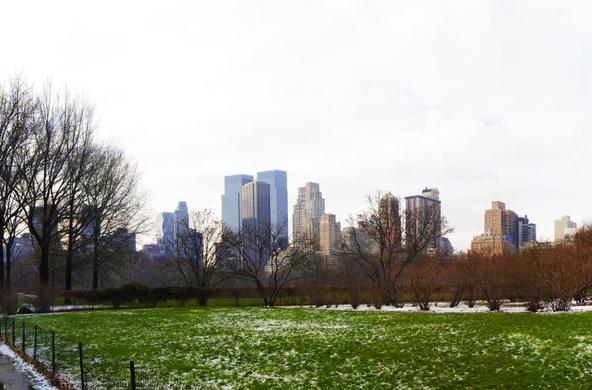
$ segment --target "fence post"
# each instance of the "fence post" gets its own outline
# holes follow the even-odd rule
[[[52,374],[54,378],[56,375],[56,370],[55,351],[55,333],[53,330],[51,333],[51,352],[52,370]]]
[[[131,390],[136,390],[136,380],[135,371],[134,360],[130,361],[130,384]]]
[[[33,356],[33,360],[36,361],[37,353],[37,337],[38,327],[36,324],[34,327],[34,339]]]
[[[12,323],[12,345],[15,346],[16,344],[16,334],[15,336],[16,329],[15,331],[16,325],[15,327],[16,320],[17,319],[13,318]]]
[[[82,343],[79,343],[78,346],[79,353],[80,373],[81,389],[83,390],[87,389],[85,387],[84,373],[83,356],[83,354]]]
[[[26,335],[25,322],[23,319],[22,324],[22,350],[25,355],[26,355]]]

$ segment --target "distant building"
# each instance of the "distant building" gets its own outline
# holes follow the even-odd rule
[[[471,252],[487,255],[497,255],[513,253],[517,250],[513,243],[504,237],[503,236],[487,234],[482,234],[474,237],[471,243]]]
[[[187,204],[185,201],[179,201],[176,209],[173,214],[173,233],[175,238],[182,237],[188,233],[189,227],[189,216]]]
[[[312,246],[313,250],[320,250],[320,218],[325,212],[325,201],[322,196],[318,183],[307,182],[304,187],[298,188],[298,197],[293,210],[293,238],[298,241],[301,240]]]
[[[454,248],[451,243],[449,239],[446,237],[441,237],[440,240],[440,252],[445,255],[450,255],[454,253]]]
[[[279,170],[257,172],[257,181],[269,184],[270,188],[270,216],[271,226],[275,234],[279,235],[277,239],[287,246],[288,240],[288,201],[287,178],[287,172]]]
[[[399,199],[395,197],[390,193],[386,193],[379,201],[379,214],[382,226],[388,231],[387,235],[389,238],[389,245],[393,248],[402,246],[402,240],[401,221]]]
[[[484,234],[474,237],[471,244],[471,251],[477,253],[489,255],[512,253],[517,250],[517,216],[515,212],[506,209],[505,203],[498,201],[492,201],[491,208],[485,211],[484,220]]]
[[[321,252],[325,255],[329,255],[335,252],[339,249],[341,238],[341,224],[336,221],[336,216],[333,214],[323,214],[320,219],[320,248]]]
[[[240,198],[241,202],[240,210],[241,214],[241,231],[245,234],[250,235],[250,238],[243,244],[247,246],[245,250],[251,262],[267,263],[269,254],[261,253],[259,246],[270,248],[271,232],[270,203],[270,185],[263,182],[255,181],[243,185]],[[263,258],[259,258],[262,254]]]
[[[222,221],[224,226],[235,232],[239,232],[241,228],[241,193],[243,185],[253,182],[253,176],[241,174],[224,177],[224,193],[221,198],[222,208]]]
[[[572,239],[577,231],[577,223],[571,221],[570,216],[566,215],[558,220],[554,221],[554,238],[555,242],[559,242]]]
[[[175,222],[174,213],[170,212],[163,212],[158,215],[157,221],[157,242],[165,253],[172,254],[175,246]]]
[[[427,251],[436,252],[439,250],[441,234],[441,203],[439,199],[439,190],[436,188],[427,188],[423,190],[421,195],[409,196],[405,198],[406,202],[406,224],[405,228],[406,238],[406,245],[410,245],[413,240],[428,240]],[[432,235],[429,237],[420,237],[427,235]]]
[[[149,244],[144,244],[142,247],[142,252],[146,258],[153,261],[158,260],[160,260],[164,258],[164,254],[162,249],[160,245],[155,243],[151,243]]]
[[[517,217],[517,226],[516,231],[517,239],[516,237],[517,248],[519,250],[527,246],[533,245],[532,243],[536,242],[536,224],[529,222],[528,216],[522,217]]]
[[[130,232],[125,228],[120,228],[115,231],[111,237],[110,244],[111,249],[123,254],[130,255],[135,254],[136,250],[136,233]]]

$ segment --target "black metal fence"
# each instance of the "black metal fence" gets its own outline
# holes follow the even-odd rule
[[[110,358],[109,362],[103,362],[96,349],[92,344],[84,345],[64,338],[52,331],[26,321],[25,317],[15,317],[3,316],[0,320],[0,337],[6,344],[19,353],[47,375],[54,384],[58,384],[64,387],[85,390],[99,389],[130,390],[166,389],[171,387],[148,367],[137,365],[133,360],[114,362]]]

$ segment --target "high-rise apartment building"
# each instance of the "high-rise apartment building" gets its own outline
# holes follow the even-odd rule
[[[242,186],[253,181],[253,177],[249,175],[237,174],[239,175],[224,176],[224,193],[221,198],[222,210],[222,221],[224,226],[235,232],[241,231],[241,196]]]
[[[577,230],[577,223],[571,221],[570,216],[566,215],[559,219],[554,221],[554,241],[559,242],[571,239],[575,234]]]
[[[242,186],[240,201],[241,201],[240,211],[241,223],[241,231],[249,237],[244,244],[245,246],[245,252],[250,262],[256,262],[263,265],[267,263],[271,237],[270,198],[270,185],[263,182],[256,181],[247,183]],[[262,248],[268,248],[263,251],[259,250]]]
[[[427,188],[423,190],[421,195],[409,196],[405,198],[406,202],[405,221],[406,244],[410,246],[412,242],[420,242],[425,240],[429,241],[426,248],[429,251],[438,251],[440,246],[441,230],[440,221],[441,223],[441,202],[439,199],[439,190],[436,188]]]
[[[325,212],[325,201],[322,196],[318,183],[307,182],[304,187],[299,187],[297,201],[294,206],[293,217],[293,238],[296,240],[301,240],[312,246],[312,249],[319,250],[320,246],[320,218]]]
[[[517,225],[517,216],[515,212],[506,209],[505,203],[498,201],[492,201],[491,208],[485,211],[484,220],[484,234],[474,237],[471,244],[471,251],[478,253],[489,255],[511,253],[517,251],[516,237]]]
[[[517,217],[516,237],[517,249],[520,250],[525,246],[536,242],[536,224],[529,222],[528,215],[523,217]]]
[[[287,172],[279,170],[257,172],[257,181],[269,184],[270,188],[270,215],[271,227],[278,236],[278,240],[284,243],[284,246],[288,241],[288,201],[287,178]]]
[[[506,209],[505,203],[498,201],[492,201],[492,205],[491,209],[486,210],[484,218],[485,233],[496,236],[501,236],[511,242],[517,248],[517,215],[514,211]]]
[[[381,220],[381,224],[384,230],[386,230],[386,235],[389,240],[388,246],[393,248],[402,246],[401,218],[400,211],[399,199],[395,197],[390,193],[386,193],[379,201],[379,215]]]
[[[330,255],[338,250],[341,238],[341,224],[336,221],[336,216],[333,214],[323,214],[320,219],[320,248],[321,252],[325,255]]]
[[[173,249],[175,245],[175,220],[173,212],[163,212],[158,215],[157,224],[157,242],[161,247],[164,253],[168,255],[173,254]]]
[[[175,237],[180,237],[187,234],[189,229],[189,216],[187,204],[185,201],[179,201],[177,208],[174,212],[174,224],[173,228]]]

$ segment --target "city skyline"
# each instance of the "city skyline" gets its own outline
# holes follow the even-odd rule
[[[482,230],[482,212],[492,199],[503,199],[536,221],[539,239],[554,239],[554,220],[568,214],[579,224],[592,220],[592,206],[586,197],[591,190],[578,168],[592,165],[589,103],[592,89],[588,75],[592,60],[584,54],[592,48],[592,28],[588,20],[592,3],[562,3],[474,1],[364,4],[326,2],[313,13],[305,3],[293,2],[266,7],[223,1],[197,4],[133,3],[117,4],[117,13],[103,4],[81,4],[60,8],[46,2],[8,2],[3,10],[10,15],[27,15],[30,27],[22,31],[20,18],[9,18],[2,24],[6,32],[20,31],[18,40],[7,40],[0,72],[5,79],[18,72],[39,86],[51,78],[56,89],[67,86],[93,103],[97,114],[97,137],[117,143],[136,161],[143,174],[142,184],[151,194],[152,212],[169,209],[183,198],[196,208],[219,210],[223,175],[234,172],[257,172],[273,167],[289,172],[288,194],[290,206],[295,202],[298,185],[308,181],[320,182],[331,209],[340,222],[364,209],[366,196],[381,190],[403,197],[429,185],[442,190],[443,214],[456,229],[449,237],[456,249],[469,249],[471,237]],[[81,25],[76,15],[96,15]]]

